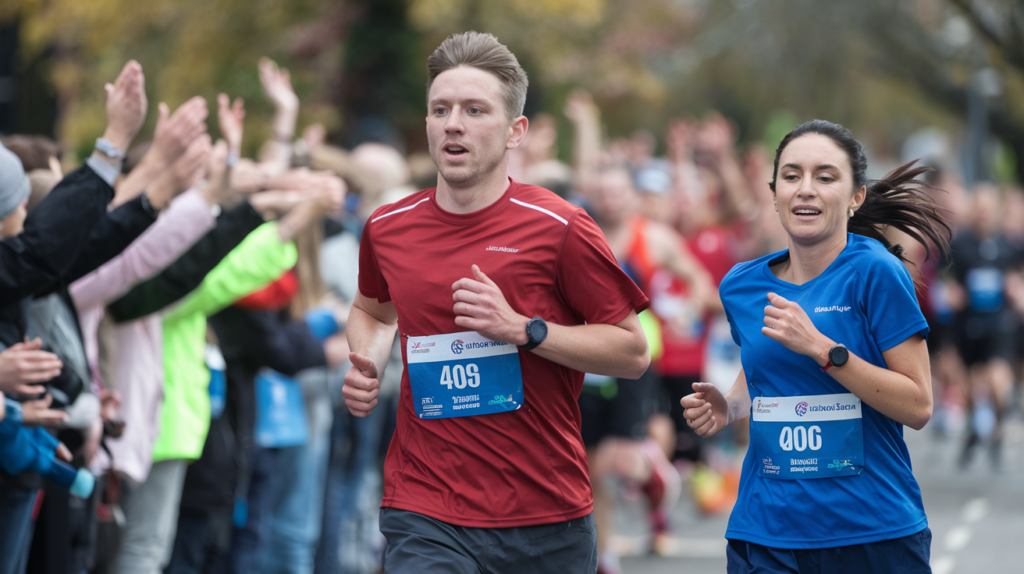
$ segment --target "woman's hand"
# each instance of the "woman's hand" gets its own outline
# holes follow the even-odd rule
[[[762,329],[763,334],[782,344],[791,351],[814,358],[822,368],[828,361],[828,351],[836,344],[819,332],[801,306],[774,293],[768,293],[768,298],[771,304],[765,307],[765,325]]]
[[[718,433],[729,424],[729,407],[727,399],[713,383],[696,382],[691,386],[695,392],[682,398],[680,402],[684,409],[684,416],[687,420],[687,424],[700,436],[709,437]]]

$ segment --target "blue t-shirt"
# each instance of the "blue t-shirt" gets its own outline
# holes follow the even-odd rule
[[[737,344],[741,345],[742,363],[751,397],[785,397],[850,393],[811,358],[791,351],[761,332],[770,291],[800,305],[819,331],[871,364],[886,368],[882,353],[917,334],[927,335],[928,326],[919,308],[912,280],[905,266],[878,241],[849,233],[847,247],[820,276],[800,286],[777,279],[768,265],[789,255],[786,250],[735,266],[721,283],[720,294]],[[754,462],[760,459],[752,441],[744,462],[738,500],[730,518],[726,537],[778,548],[801,549],[836,547],[898,538],[919,532],[927,526],[920,489],[912,473],[910,457],[903,438],[903,425],[862,403],[863,469],[859,474],[837,478],[783,480],[759,476]]]

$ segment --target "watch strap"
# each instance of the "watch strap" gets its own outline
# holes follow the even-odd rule
[[[113,142],[101,137],[102,138],[97,138],[95,145],[95,149],[110,158],[123,160],[126,156],[126,152],[117,148]]]

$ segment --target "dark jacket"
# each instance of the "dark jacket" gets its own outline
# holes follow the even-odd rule
[[[291,377],[308,368],[327,365],[321,344],[304,321],[293,321],[286,310],[250,310],[232,306],[210,317],[208,323],[215,333],[226,362],[227,398],[224,414],[212,423],[202,455],[187,471],[181,504],[184,509],[205,513],[232,508],[240,475],[245,473],[254,449],[254,431],[256,411],[254,382],[257,374],[265,366]]]
[[[27,217],[23,233],[14,238],[0,241],[0,305],[11,304],[26,298],[57,282],[74,264],[94,229],[108,215],[107,208],[114,195],[114,190],[86,164],[67,175]]]
[[[145,282],[136,285],[126,294],[108,305],[107,312],[117,323],[132,321],[159,311],[176,302],[198,287],[208,273],[250,233],[265,222],[246,201],[217,218],[217,225],[176,261],[158,275]]]

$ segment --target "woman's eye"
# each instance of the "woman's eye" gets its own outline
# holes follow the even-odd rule
[[[835,181],[834,177],[828,176],[821,176],[819,179],[824,183],[831,183]]]
[[[782,177],[786,181],[795,181],[799,177],[793,174],[788,174]]]

